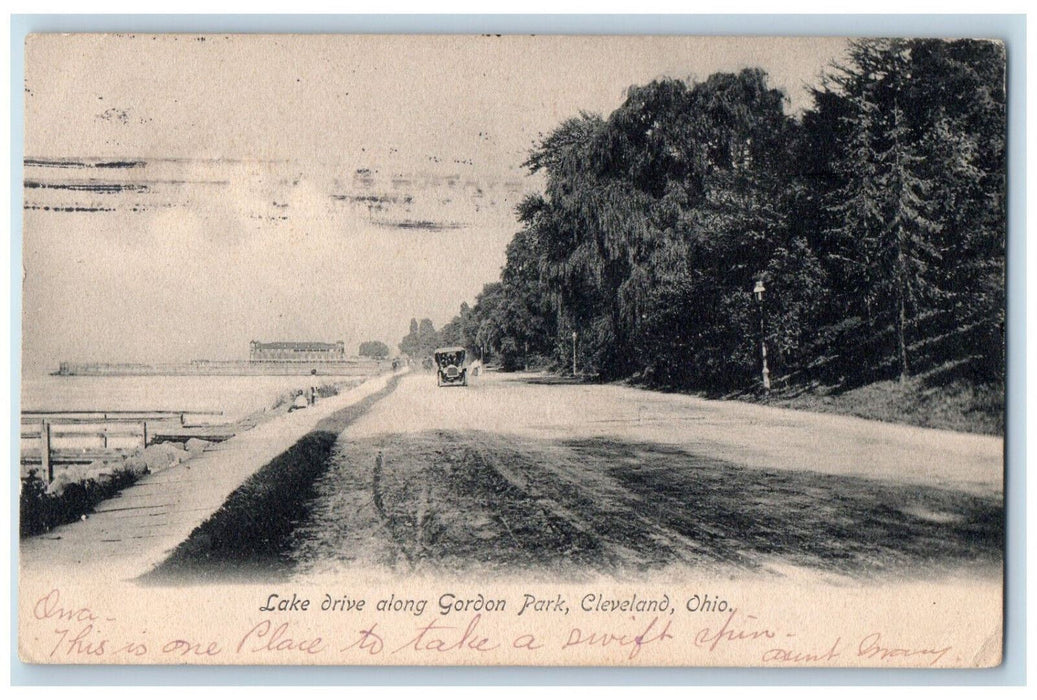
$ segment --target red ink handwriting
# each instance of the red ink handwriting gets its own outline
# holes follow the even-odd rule
[[[51,658],[60,653],[66,656],[88,656],[99,657],[105,655],[105,645],[109,643],[107,639],[99,637],[99,633],[92,624],[88,624],[74,633],[69,629],[57,629],[53,632],[58,636],[58,641],[52,649],[50,654]]]
[[[695,635],[694,644],[698,647],[707,647],[709,651],[713,651],[723,642],[734,642],[764,638],[771,639],[776,636],[776,632],[766,628],[754,629],[755,623],[750,623],[744,628],[737,627],[733,623],[737,611],[732,611],[728,616],[721,627],[715,631],[708,627],[700,629]],[[756,620],[756,616],[748,615],[745,620],[750,621]]]
[[[61,607],[60,602],[60,593],[58,589],[53,589],[34,604],[33,615],[37,620],[52,619],[58,619],[73,622],[93,622],[98,619],[97,615],[90,609],[86,607]]]
[[[837,649],[841,641],[841,637],[836,639],[828,650],[824,652],[809,652],[801,651],[790,648],[777,647],[769,649],[762,655],[762,661],[767,662],[800,663],[806,663],[833,660],[840,655]]]
[[[182,639],[172,639],[162,646],[161,651],[166,654],[177,654],[183,657],[187,656],[198,657],[210,657],[219,655],[222,651],[218,643],[214,641],[205,642]]]
[[[875,632],[864,637],[858,645],[858,657],[862,657],[884,661],[901,658],[909,658],[918,656],[933,657],[928,665],[932,666],[939,662],[952,647],[948,646],[940,648],[910,648],[881,645],[882,637],[881,633]]]
[[[238,654],[245,650],[253,653],[294,651],[310,655],[318,654],[325,650],[321,636],[310,639],[296,639],[288,635],[289,623],[285,622],[275,628],[270,620],[263,620],[252,628],[241,640],[237,647]]]
[[[512,643],[512,646],[517,649],[537,650],[543,647],[543,644],[537,643],[533,634],[522,634],[515,638]]]
[[[617,634],[613,632],[595,632],[587,633],[579,628],[572,628],[566,641],[562,646],[562,650],[574,646],[598,646],[605,647],[614,644],[620,647],[630,647],[627,659],[633,659],[638,655],[643,647],[651,643],[661,642],[667,639],[673,639],[673,635],[669,633],[670,624],[669,620],[660,630],[654,630],[659,622],[659,617],[654,617],[641,634]]]
[[[351,643],[342,648],[341,651],[346,651],[355,647],[361,650],[367,651],[369,655],[376,655],[382,653],[384,646],[384,639],[374,631],[378,624],[375,623],[368,629],[360,631],[357,639]]]
[[[121,647],[115,649],[114,653],[125,653],[134,656],[143,656],[147,654],[148,648],[144,642],[129,642]]]
[[[396,653],[406,648],[410,648],[416,651],[430,651],[443,653],[465,649],[481,652],[487,652],[498,648],[501,644],[492,642],[488,637],[480,636],[475,633],[481,619],[481,614],[476,614],[469,622],[463,633],[458,636],[459,627],[455,626],[437,625],[434,621],[418,629],[416,636],[396,649],[391,653]]]

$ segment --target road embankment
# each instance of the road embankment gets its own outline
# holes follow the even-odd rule
[[[284,452],[262,467],[231,494],[220,508],[200,525],[160,565],[140,578],[146,584],[205,579],[216,576],[221,580],[238,576],[247,577],[259,569],[268,574],[287,569],[290,564],[284,555],[286,541],[298,521],[305,516],[304,503],[311,497],[315,480],[327,470],[332,450],[341,432],[375,404],[395,390],[400,376],[389,377],[383,388],[320,420],[315,427]]]
[[[385,391],[395,378],[380,374],[344,392],[318,401],[314,406],[261,421],[227,441],[214,445],[192,458],[146,476],[96,507],[89,517],[22,540],[19,549],[19,565],[23,572],[47,573],[66,571],[71,567],[96,569],[105,580],[136,579],[165,561],[189,536],[222,508],[228,498],[259,471],[295,448],[298,456],[309,455],[315,447],[321,449],[321,440],[304,440],[310,433],[335,432],[369,407],[371,397]]]

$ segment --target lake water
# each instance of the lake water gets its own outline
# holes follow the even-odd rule
[[[360,376],[142,376],[45,376],[23,377],[21,411],[154,411],[158,410],[181,411],[222,412],[219,422],[231,422],[272,405],[280,395],[288,391],[322,384],[359,381]]]
[[[189,417],[188,425],[230,423],[270,407],[286,392],[306,389],[313,385],[334,384],[356,385],[366,377],[357,375],[285,376],[45,376],[23,377],[21,411],[190,411],[212,414]],[[50,446],[56,450],[95,450],[105,445],[111,450],[133,449],[139,446],[142,439],[138,424],[90,423],[71,427],[65,424],[55,430]],[[23,424],[22,453],[30,459],[40,448],[39,434]],[[33,465],[24,461],[21,466],[23,477]],[[162,422],[151,422],[153,431]],[[104,430],[104,442],[97,434]]]

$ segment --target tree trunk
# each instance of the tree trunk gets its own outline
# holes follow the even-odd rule
[[[909,369],[905,333],[906,321],[906,295],[904,275],[905,274],[902,250],[898,256],[900,270],[898,275],[897,294],[898,311],[896,325],[898,351],[900,370],[900,382],[905,383],[909,376]]]
[[[904,192],[907,187],[902,170],[900,140],[900,111],[898,99],[894,98],[894,129],[895,167],[898,211],[897,216],[898,223],[895,231],[896,235],[897,269],[896,289],[898,310],[896,325],[901,384],[905,383],[909,376],[909,369],[905,336],[906,318],[906,300],[908,289],[908,274],[905,251],[907,237],[903,227],[905,213],[903,209]]]

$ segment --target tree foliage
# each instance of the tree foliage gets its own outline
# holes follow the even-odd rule
[[[390,353],[390,349],[386,344],[380,341],[365,341],[360,344],[358,354],[362,357],[367,357],[375,359],[385,359],[389,357]]]
[[[410,326],[410,331],[401,341],[399,345],[400,352],[412,358],[423,358],[431,355],[440,342],[440,337],[430,319],[425,318],[419,322],[415,319],[411,319]]]
[[[773,373],[790,381],[821,379],[846,385],[960,364],[987,380],[1003,374],[1005,198],[1004,47],[991,41],[858,40],[813,92],[814,106],[795,118],[787,112],[785,98],[758,68],[713,75],[701,82],[664,79],[630,89],[623,104],[606,118],[586,113],[564,121],[531,151],[525,167],[545,177],[544,192],[526,197],[515,210],[520,228],[509,246],[503,273],[443,328],[442,338],[496,358],[507,370],[544,362],[571,368],[572,335],[575,331],[579,371],[606,379],[635,376],[656,385],[721,392],[751,387],[760,373],[760,340],[765,340]],[[767,289],[761,305],[751,294],[758,279]]]

